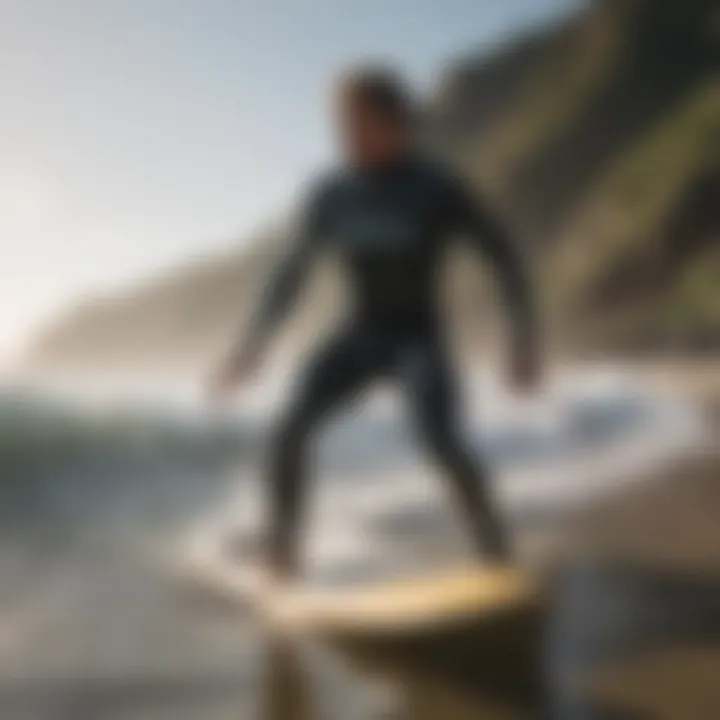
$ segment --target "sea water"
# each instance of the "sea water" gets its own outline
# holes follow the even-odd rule
[[[53,380],[8,383],[0,393],[0,581],[0,716],[33,720],[61,718],[242,718],[263,712],[263,655],[259,632],[248,617],[198,590],[177,570],[194,557],[241,563],[263,533],[262,471],[269,428],[287,387],[287,377],[277,374],[260,383],[221,413],[209,413],[193,382],[60,382]],[[468,440],[493,471],[492,484],[504,517],[520,537],[538,519],[565,515],[633,484],[650,480],[655,467],[702,444],[704,428],[697,411],[680,398],[661,394],[621,368],[596,366],[562,370],[537,398],[518,398],[504,389],[490,369],[476,371],[463,394]],[[436,567],[467,558],[467,539],[452,513],[438,470],[425,465],[415,443],[411,418],[393,389],[380,386],[365,406],[330,421],[313,455],[314,483],[305,550],[309,576],[343,582]],[[320,668],[320,685],[334,686]]]

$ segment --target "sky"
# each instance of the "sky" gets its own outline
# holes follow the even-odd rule
[[[582,3],[578,0],[229,0],[0,0],[0,320],[0,362],[17,352],[37,328],[77,299],[151,276],[160,269],[237,244],[284,208],[302,179],[332,156],[326,98],[330,78],[344,65],[364,59],[391,60],[424,89],[431,89],[443,67],[458,55],[498,43],[524,27],[546,22]]]

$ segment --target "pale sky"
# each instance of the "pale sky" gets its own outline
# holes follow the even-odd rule
[[[366,58],[390,58],[426,88],[449,59],[498,41],[522,27],[549,20],[580,4],[581,0],[183,0],[0,0],[0,303],[0,360],[14,351],[51,315],[83,295],[147,276],[162,267],[239,242],[286,205],[294,188],[331,154],[324,99],[329,79],[344,64]]]

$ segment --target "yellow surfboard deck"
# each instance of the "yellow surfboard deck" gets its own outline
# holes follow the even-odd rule
[[[267,617],[296,626],[311,628],[321,631],[391,633],[416,631],[421,628],[456,622],[465,618],[489,617],[533,603],[539,596],[534,584],[522,571],[509,567],[472,566],[428,575],[339,590],[290,593],[264,605]]]
[[[536,692],[541,675],[538,657],[544,620],[545,600],[538,583],[519,567],[473,565],[429,572],[395,580],[369,581],[339,588],[305,586],[275,591],[248,582],[247,572],[235,563],[203,564],[200,582],[251,611],[275,638],[291,639],[305,636],[325,642],[334,650],[342,654],[349,665],[361,671],[386,677],[403,677],[414,674],[472,678],[473,687],[483,683],[494,690],[507,687],[512,696]]]
[[[224,592],[247,604],[263,621],[280,629],[327,634],[407,634],[459,623],[464,620],[481,621],[532,607],[539,599],[539,591],[534,581],[522,570],[509,566],[493,566],[473,565],[402,578],[332,588],[299,586],[269,591],[247,582],[242,569],[230,565],[205,575],[204,580]]]

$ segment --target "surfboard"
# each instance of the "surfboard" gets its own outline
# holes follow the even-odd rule
[[[250,611],[274,639],[295,647],[298,640],[317,648],[319,643],[364,676],[403,681],[415,677],[446,677],[454,683],[463,682],[476,689],[483,686],[493,693],[506,692],[510,698],[540,697],[542,682],[540,652],[547,600],[538,582],[520,567],[471,565],[413,574],[392,580],[361,581],[339,587],[315,586],[301,583],[295,587],[272,589],[257,583],[247,568],[228,557],[222,560],[216,554],[211,562],[207,557],[193,577],[213,592]]]
[[[372,635],[376,636],[412,634],[468,621],[480,621],[525,610],[540,602],[540,593],[536,583],[521,569],[509,566],[471,565],[415,575],[393,580],[371,581],[338,587],[326,587],[302,584],[277,588],[269,587],[258,581],[249,568],[229,562],[221,566],[205,567],[203,581],[248,607],[261,619],[275,628],[295,632],[307,632],[324,636]]]

